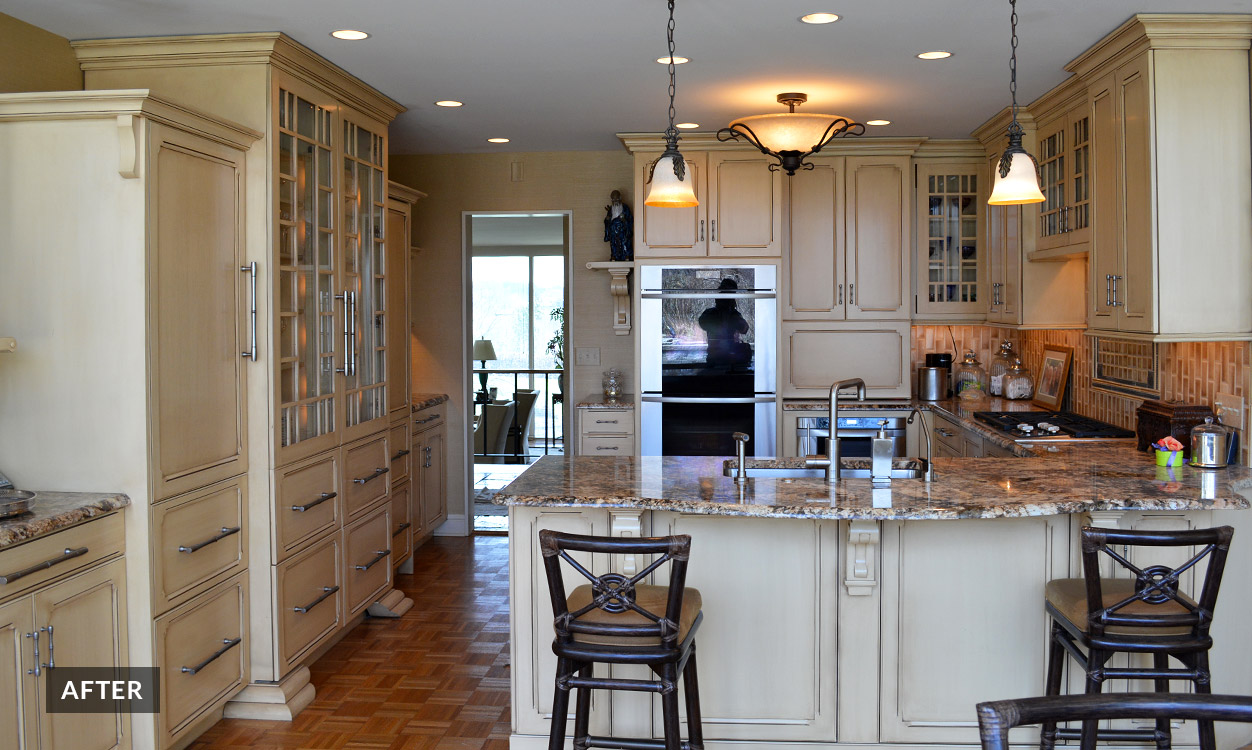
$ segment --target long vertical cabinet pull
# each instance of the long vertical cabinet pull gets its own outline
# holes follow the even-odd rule
[[[848,287],[848,304],[855,306],[854,288],[854,284],[849,282]]]
[[[837,285],[838,295],[837,307],[842,307],[843,303],[843,284],[841,283]]]
[[[705,221],[704,219],[701,219],[699,223],[699,241],[704,241],[705,237],[704,235]]]
[[[345,290],[342,294],[334,295],[334,299],[343,301],[344,305],[344,338],[343,367],[336,368],[336,372],[346,375],[351,375],[350,363],[352,340],[352,335],[353,321],[350,306],[350,292]]]
[[[717,241],[717,224],[715,219],[710,220],[710,241],[715,242]]]
[[[254,261],[240,267],[240,272],[250,274],[250,303],[249,307],[250,323],[250,341],[249,348],[241,353],[242,358],[248,358],[254,362],[257,362],[257,346],[258,330],[257,307],[257,277],[258,263]]]
[[[39,677],[42,673],[40,663],[39,641],[40,632],[37,630],[31,633],[26,633],[24,637],[33,639],[33,644],[34,668],[25,670],[27,674]]]
[[[351,337],[351,362],[348,375],[356,375],[357,371],[358,355],[358,340],[357,333],[358,313],[357,292],[347,292],[350,296],[352,316]]]
[[[1112,280],[1113,276],[1110,274],[1106,274],[1106,307],[1112,307]]]
[[[40,628],[40,631],[46,632],[48,639],[47,646],[48,662],[40,666],[45,669],[55,669],[54,644],[54,639],[53,626],[50,625]]]

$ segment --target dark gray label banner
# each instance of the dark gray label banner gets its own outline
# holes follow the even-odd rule
[[[113,668],[109,667],[44,667],[45,687],[45,705],[48,713],[160,713],[160,669],[156,667]]]

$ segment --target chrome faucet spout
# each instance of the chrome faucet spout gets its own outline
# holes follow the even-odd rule
[[[916,416],[921,424],[921,430],[925,438],[926,446],[926,456],[924,460],[923,475],[924,481],[928,483],[933,481],[933,459],[931,437],[930,430],[927,428],[924,416],[919,408],[914,407],[907,420],[907,424],[912,425]]]
[[[838,484],[840,468],[840,442],[838,436],[838,393],[844,389],[856,387],[856,401],[865,401],[865,382],[860,378],[852,378],[835,382],[830,388],[828,400],[829,435],[827,439],[827,452],[825,456],[806,456],[806,465],[812,468],[824,468],[826,480],[829,484]]]

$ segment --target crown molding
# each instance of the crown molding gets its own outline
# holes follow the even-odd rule
[[[1252,37],[1252,15],[1242,14],[1136,14],[1064,67],[1085,81],[1099,76],[1130,58],[1149,49],[1206,49],[1249,50]]]

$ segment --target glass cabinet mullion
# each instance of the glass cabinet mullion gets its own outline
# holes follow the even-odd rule
[[[926,223],[927,239],[927,301],[933,303],[964,303],[977,302],[978,270],[979,258],[977,232],[977,208],[978,196],[977,175],[972,173],[958,174],[929,174],[926,184],[927,192],[928,219]]]
[[[386,405],[386,352],[385,348],[386,302],[382,289],[385,282],[384,247],[385,187],[383,177],[383,137],[345,119],[343,123],[343,159],[344,193],[343,209],[346,287],[354,296],[353,372],[347,381],[347,425],[352,426],[384,416]]]

